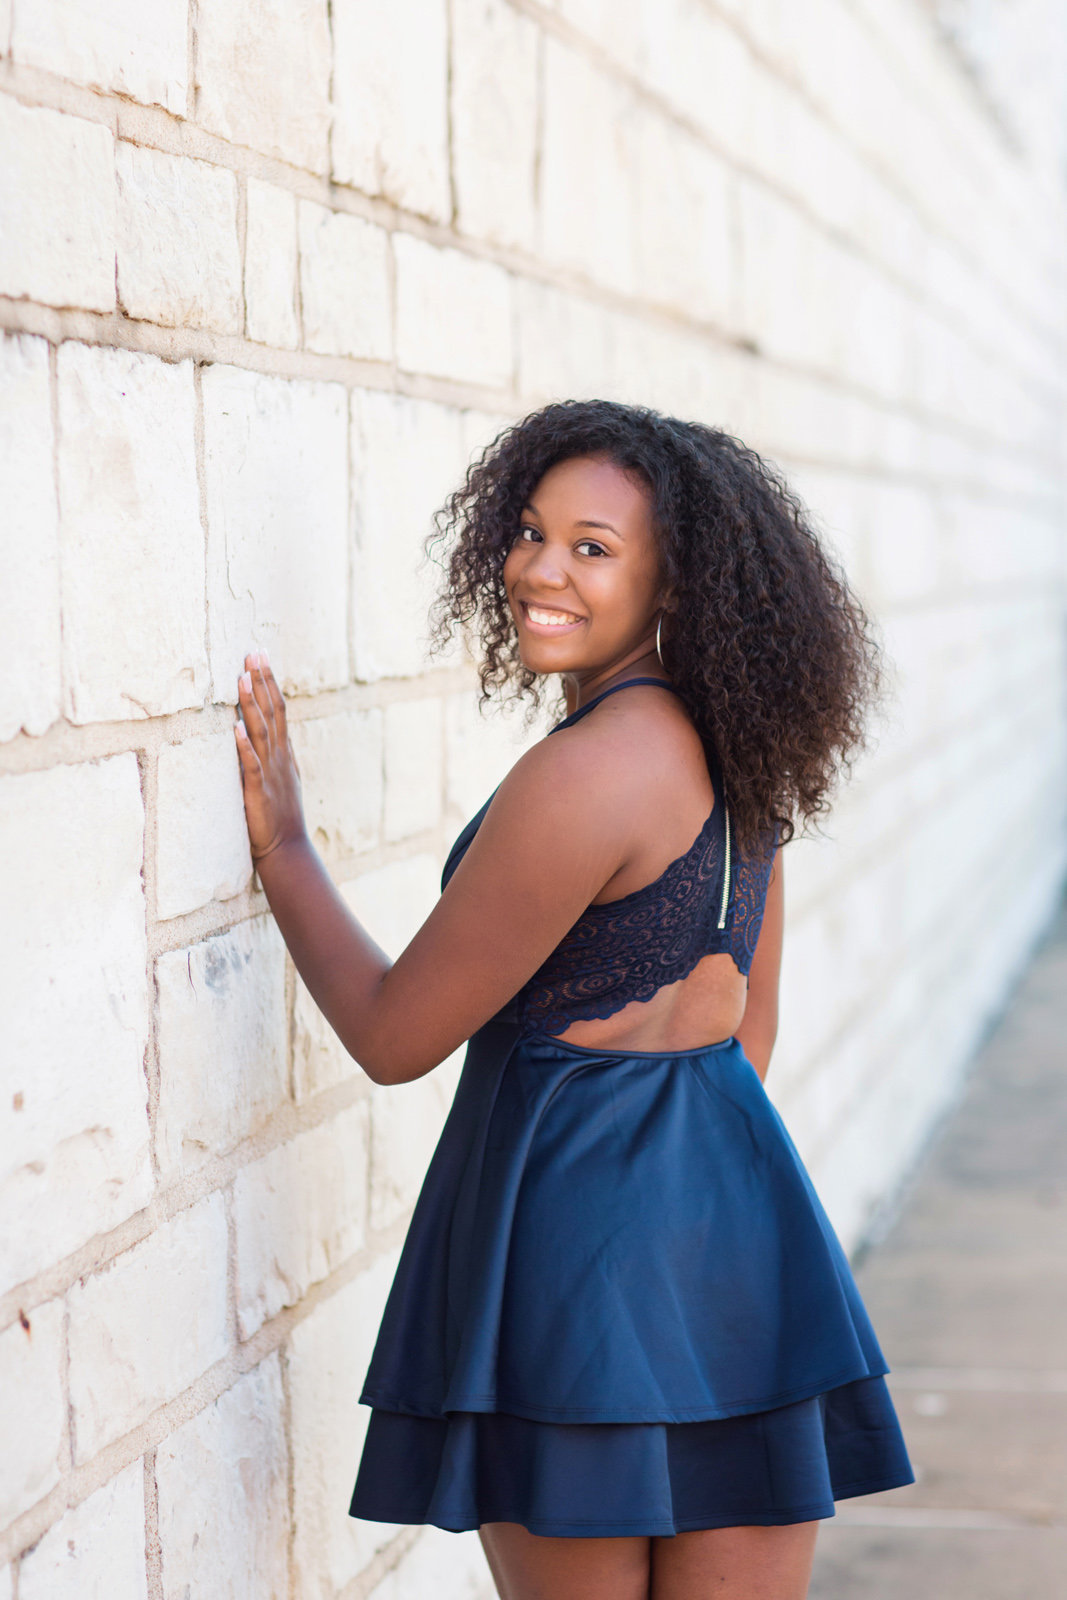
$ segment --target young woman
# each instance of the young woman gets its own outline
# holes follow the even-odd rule
[[[281,695],[263,656],[246,656],[237,732],[250,840],[261,881],[301,976],[348,1051],[377,1084],[410,1082],[469,1040],[462,1078],[410,1226],[362,1397],[373,1409],[350,1512],[374,1520],[478,1530],[503,1600],[803,1600],[818,1526],[839,1499],[914,1481],[883,1375],[888,1370],[840,1246],[763,1085],[775,1037],[783,916],[782,846],[818,811],[856,747],[881,673],[868,619],[774,470],[728,434],[615,403],[553,404],[504,432],[470,471],[438,522],[453,541],[433,635],[439,644],[459,625],[480,638],[482,700],[508,686],[536,702],[546,680],[559,676],[568,713],[514,767],[454,843],[435,910],[392,964],[347,909],[307,838]]]

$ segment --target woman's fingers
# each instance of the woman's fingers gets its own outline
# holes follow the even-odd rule
[[[253,679],[251,673],[246,671],[238,680],[238,699],[248,735],[255,751],[261,762],[266,762],[270,752],[270,731],[267,721],[255,696]]]
[[[250,677],[252,696],[273,736],[275,717],[275,710],[269,689],[264,676],[260,653],[254,652],[245,657],[246,676]]]
[[[279,740],[285,737],[286,714],[285,701],[274,677],[266,652],[260,652],[260,663],[263,679],[270,698],[278,729]]]
[[[244,722],[238,721],[235,725],[235,733],[243,780],[262,781],[262,768],[258,757],[253,747]]]

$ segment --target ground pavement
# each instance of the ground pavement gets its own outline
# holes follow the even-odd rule
[[[889,1383],[919,1481],[906,1488],[838,1503],[836,1518],[822,1522],[811,1600],[1067,1600],[1067,911],[1065,907],[976,1062],[965,1093],[921,1163],[891,1229],[861,1263],[856,1275],[891,1368]]]

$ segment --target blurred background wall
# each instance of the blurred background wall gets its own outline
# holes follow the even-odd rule
[[[232,733],[236,678],[245,648],[267,646],[291,701],[311,826],[337,881],[393,954],[432,905],[447,844],[542,724],[476,714],[473,666],[459,647],[427,669],[422,640],[433,572],[416,566],[430,514],[471,456],[507,420],[552,397],[595,394],[644,401],[728,428],[784,467],[885,632],[896,695],[823,837],[789,847],[782,1034],[768,1081],[847,1244],[861,1240],[923,1142],[1055,906],[1064,874],[1064,299],[1065,49],[1060,5],[1042,0],[240,0],[0,0],[0,420],[4,578],[0,604],[0,795],[3,835],[0,1370],[5,1394],[0,1496],[1,1600],[474,1598],[488,1583],[475,1537],[349,1523],[345,1514],[365,1419],[356,1396],[406,1220],[456,1076],[456,1060],[417,1086],[377,1091],[331,1039],[295,979],[249,867]]]

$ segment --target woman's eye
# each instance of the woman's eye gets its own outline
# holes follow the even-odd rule
[[[594,541],[590,540],[584,540],[579,543],[579,550],[584,546],[590,548],[595,555],[603,555],[607,553],[604,548]]]
[[[530,525],[520,525],[519,536],[520,540],[524,539],[527,534],[532,534],[540,537],[540,531]]]

